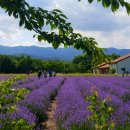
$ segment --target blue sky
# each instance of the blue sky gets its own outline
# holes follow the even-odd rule
[[[121,49],[130,48],[130,16],[128,16],[125,9],[124,8],[120,8],[116,13],[112,13],[110,9],[104,9],[100,3],[95,2],[91,4],[88,3],[87,0],[83,0],[79,3],[78,0],[25,0],[31,5],[37,7],[41,7],[45,9],[51,10],[55,8],[62,10],[67,17],[68,17],[68,21],[72,23],[72,27],[74,28],[75,32],[79,32],[80,33],[84,36],[91,37],[95,38],[98,43],[99,46],[104,48],[109,47],[113,47]],[[17,20],[12,17],[10,17],[6,14],[4,12],[1,8],[0,11],[0,45],[12,46],[16,46],[20,45],[25,46],[30,46],[32,45],[45,47],[52,46],[49,44],[44,42],[38,42],[36,38],[32,38],[34,33],[19,27],[19,25],[18,20]],[[126,1],[130,2],[130,0]]]

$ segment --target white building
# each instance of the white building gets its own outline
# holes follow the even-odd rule
[[[99,66],[97,70],[98,72],[102,74],[106,73],[110,70],[114,69],[115,71],[115,73],[120,74],[123,72],[121,71],[128,72],[126,71],[130,72],[130,54],[124,56],[122,56],[112,61],[110,62],[112,63],[105,63]]]

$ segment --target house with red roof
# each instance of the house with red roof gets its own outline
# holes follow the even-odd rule
[[[99,73],[104,74],[110,72],[108,71],[114,69],[115,71],[115,73],[120,74],[122,73],[122,71],[126,72],[130,72],[130,54],[127,54],[127,55],[119,57],[118,58],[113,60],[109,63],[104,63],[98,66],[97,69],[97,73]]]

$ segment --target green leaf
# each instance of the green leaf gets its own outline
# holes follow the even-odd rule
[[[41,43],[42,39],[43,39],[41,35],[38,35],[38,39]]]
[[[61,29],[59,29],[59,35],[63,35],[63,30]]]
[[[22,18],[19,23],[20,28],[24,23],[24,20]]]
[[[43,32],[41,33],[42,37],[42,39],[45,41],[48,39],[46,38],[48,34],[46,33],[48,32]]]
[[[64,48],[67,48],[69,46],[66,44],[64,44]]]
[[[30,23],[31,22],[25,21],[25,28],[29,29],[27,30],[32,30],[32,27]]]
[[[111,106],[110,108],[109,106],[108,111],[110,111],[111,113],[112,109]]]
[[[88,0],[89,3],[92,3],[94,1],[92,0]]]
[[[51,25],[51,30],[53,30],[57,28],[58,27],[54,24]]]
[[[38,29],[39,27],[37,23],[33,21],[32,24],[33,24],[33,28]]]
[[[62,11],[58,9],[54,9],[51,11],[55,12],[62,13]]]
[[[58,14],[61,16],[65,18],[65,19],[69,19],[63,14]]]
[[[13,14],[14,17],[17,18],[18,18],[18,16],[17,11],[14,11]]]
[[[42,28],[44,24],[44,20],[40,19],[39,22],[39,24]]]
[[[59,46],[59,44],[55,42],[52,42],[52,45],[56,50]]]
[[[50,43],[52,43],[54,41],[53,36],[53,34],[48,34],[46,37],[47,41]],[[55,41],[56,41],[56,40],[55,39]]]
[[[42,26],[43,28],[44,23],[44,19],[40,17],[42,16],[39,16],[41,15],[37,16],[37,20],[39,21],[37,21],[41,28]]]
[[[119,10],[119,2],[116,0],[112,0],[111,8],[114,13],[118,8]]]
[[[101,2],[103,0],[97,0],[97,2]]]
[[[110,128],[113,129],[114,128],[114,124],[113,121],[110,125]]]
[[[130,14],[130,4],[126,2],[124,3],[128,14]]]
[[[35,38],[36,34],[35,35],[34,33],[33,38]]]
[[[104,125],[106,121],[105,117],[103,115],[101,118],[101,123]]]
[[[124,5],[124,0],[119,0],[119,2],[123,8]]]
[[[103,7],[108,8],[109,7],[111,3],[110,0],[103,0],[102,3]]]
[[[12,11],[10,9],[8,12],[9,17],[10,16],[12,15]]]
[[[46,23],[47,26],[50,22],[50,20],[47,20]]]

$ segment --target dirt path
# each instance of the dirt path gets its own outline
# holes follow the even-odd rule
[[[46,113],[48,118],[49,119],[41,124],[46,128],[43,130],[57,130],[56,123],[54,117],[54,113],[56,109],[56,100],[53,100],[49,108],[48,109],[47,113]]]

